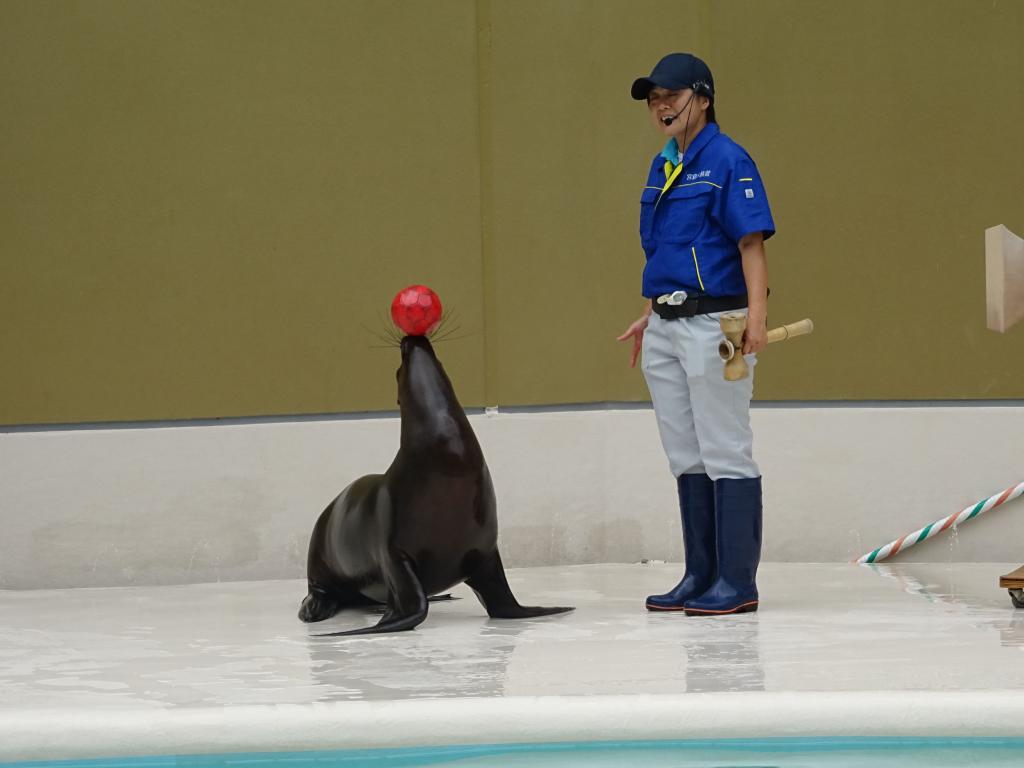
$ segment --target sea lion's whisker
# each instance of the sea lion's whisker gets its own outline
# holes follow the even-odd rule
[[[442,343],[469,338],[477,334],[474,332],[470,332],[465,334],[456,336],[448,335],[441,339],[438,339],[435,343],[441,344]]]
[[[371,329],[364,325],[361,325],[364,331],[370,334],[386,344],[390,348],[396,348],[401,345],[394,339],[381,334]]]

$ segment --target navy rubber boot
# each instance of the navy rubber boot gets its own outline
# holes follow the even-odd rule
[[[760,558],[762,535],[762,496],[761,477],[736,479],[720,479],[715,482],[716,553],[718,566],[717,577],[708,590],[699,597],[687,601],[684,608],[687,615],[717,615],[757,611],[759,598],[755,578]]]
[[[715,485],[707,474],[683,474],[677,479],[684,544],[685,570],[682,580],[669,593],[647,596],[646,609],[654,611],[680,611],[684,609],[684,603],[703,594],[713,582],[716,573],[715,550]]]

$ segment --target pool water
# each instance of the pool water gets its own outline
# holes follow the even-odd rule
[[[2,763],[3,768],[214,768],[330,768],[410,768],[417,766],[465,768],[489,768],[527,766],[534,768],[608,768],[634,765],[655,768],[857,768],[897,766],[901,768],[946,768],[969,766],[980,768],[1021,768],[1024,764],[1024,738],[938,738],[916,739],[894,738],[808,738],[748,740],[625,742],[588,742],[462,746],[306,752],[247,753]]]

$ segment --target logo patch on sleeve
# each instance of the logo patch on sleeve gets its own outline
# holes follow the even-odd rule
[[[754,190],[749,188],[745,189],[745,197],[748,199],[752,199],[754,196]]]

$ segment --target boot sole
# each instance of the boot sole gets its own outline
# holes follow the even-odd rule
[[[752,601],[728,610],[720,610],[698,609],[685,607],[683,609],[687,616],[703,616],[726,615],[750,612],[757,612],[759,601]]]
[[[678,612],[685,611],[685,607],[681,606],[677,607],[665,607],[655,606],[648,603],[645,606],[647,610],[655,612]]]

